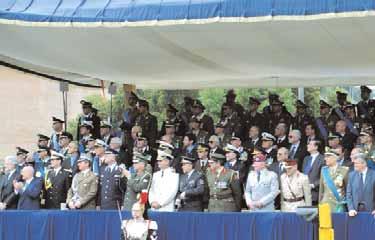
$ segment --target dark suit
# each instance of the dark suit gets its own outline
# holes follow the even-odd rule
[[[40,209],[40,196],[42,189],[43,184],[41,179],[39,178],[33,178],[33,179],[23,192],[23,190],[20,190],[19,195],[19,199],[17,209],[20,210],[36,210]]]
[[[344,148],[346,150],[350,152],[352,150],[357,139],[357,136],[349,132],[345,134],[342,138],[342,145]]]
[[[248,133],[251,126],[257,126],[260,128],[260,132],[262,132],[266,130],[267,121],[265,117],[262,113],[257,112],[253,115],[252,116],[250,112],[247,112],[244,117],[243,124],[244,132],[247,133]]]
[[[288,149],[290,148],[290,144],[288,140],[288,136],[284,136],[286,137],[281,141],[280,142],[277,138],[276,143],[276,144],[279,150],[281,147],[284,147]]]
[[[297,160],[298,166],[298,170],[302,172],[303,170],[303,164],[304,158],[310,153],[308,153],[306,148],[306,144],[304,144],[301,140],[298,147],[295,151],[294,156],[292,156],[292,151],[293,145],[291,145],[290,150],[289,157]]]
[[[14,193],[13,182],[15,179],[19,179],[19,174],[16,170],[8,179],[8,175],[7,174],[5,175],[4,176],[3,180],[0,186],[0,202],[2,202],[6,204],[7,205],[6,209],[17,209],[18,199],[19,196]]]
[[[281,186],[280,177],[285,171],[285,169],[286,168],[282,167],[282,163],[278,162],[274,162],[267,168],[271,171],[275,172],[277,175],[278,176],[279,186]],[[281,208],[281,198],[279,193],[275,199],[275,208],[276,210],[280,210]]]
[[[362,180],[359,172],[355,171],[349,173],[349,180],[347,185],[346,196],[347,204],[349,210],[354,210],[359,211],[358,207],[359,203],[362,203],[364,207],[363,211],[370,212],[374,210],[375,206],[375,194],[374,190],[375,186],[375,171],[368,169],[366,175],[364,184],[359,181],[363,181]],[[361,189],[361,185],[364,187]]]
[[[68,171],[62,168],[61,168],[56,175],[54,170],[50,170],[48,171],[45,183],[45,192],[44,190],[45,198],[45,205],[46,209],[60,209],[61,202],[62,203],[66,203],[67,194],[69,189],[71,185],[71,176],[72,178],[71,172]],[[52,185],[48,186],[49,182]]]
[[[156,143],[156,141],[158,134],[158,127],[157,118],[153,115],[149,113],[145,113],[147,114],[142,114],[138,115],[135,121],[135,125],[140,126],[142,129],[142,131],[148,139],[149,145],[152,147],[154,147]]]
[[[319,193],[319,187],[320,181],[321,169],[324,164],[324,156],[320,154],[315,158],[315,159],[312,165],[311,166],[311,161],[312,157],[310,155],[305,157],[304,161],[303,162],[302,170],[301,172],[307,175],[309,179],[310,184],[312,184],[315,186],[311,188],[312,199],[313,205],[318,203]]]
[[[203,174],[195,170],[193,170],[193,171],[190,176],[190,177],[186,174],[181,175],[180,179],[179,180],[179,193],[185,192],[185,198],[181,200],[181,207],[177,210],[182,211],[203,211],[203,199],[205,184]]]

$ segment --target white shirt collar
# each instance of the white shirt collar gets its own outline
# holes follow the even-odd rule
[[[82,171],[82,172],[85,176],[90,170],[89,167],[88,169]]]
[[[26,184],[30,184],[34,178],[33,176],[31,179],[26,180]]]
[[[190,177],[194,171],[194,169],[192,169],[188,174],[188,178],[190,178]]]
[[[315,159],[319,154],[319,152],[312,154],[311,155],[312,159]]]
[[[61,166],[55,169],[54,170],[56,174],[60,171],[62,167]]]
[[[363,176],[367,176],[366,175],[368,171],[368,167],[366,167],[364,171],[361,172]]]

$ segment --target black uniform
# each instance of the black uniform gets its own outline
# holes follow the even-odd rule
[[[100,126],[101,120],[99,116],[97,116],[97,113],[95,108],[94,111],[87,115],[82,116],[79,118],[77,130],[77,139],[81,139],[80,132],[80,127],[83,122],[92,122],[93,126],[93,128],[91,131],[92,136],[96,139],[101,137],[100,134]]]
[[[154,147],[156,143],[158,133],[158,129],[157,118],[153,115],[149,113],[145,113],[147,114],[142,114],[138,115],[135,121],[135,125],[139,126],[142,128],[142,132],[148,139],[149,145],[152,147]]]
[[[209,115],[202,113],[197,116],[192,116],[200,120],[201,124],[201,129],[208,133],[210,135],[212,135],[214,132],[214,125],[212,117],[209,116]]]
[[[244,128],[244,132],[247,134],[251,126],[258,126],[260,129],[260,133],[266,130],[267,121],[266,120],[265,116],[261,113],[257,112],[253,115],[251,112],[247,112],[244,117],[244,122],[243,124]]]
[[[268,124],[268,131],[273,133],[276,127],[279,123],[285,123],[287,126],[288,129],[291,123],[291,116],[289,112],[281,112],[280,114],[272,113],[269,116],[269,118],[267,118]]]
[[[5,174],[0,186],[0,201],[6,204],[7,205],[6,209],[17,209],[18,199],[18,194],[17,196],[14,192],[13,183],[14,180],[18,180],[20,177],[19,171],[15,171],[12,175]]]
[[[99,185],[98,196],[98,203],[102,210],[106,210],[117,209],[117,202],[120,206],[123,201],[123,195],[125,191],[126,185],[126,178],[122,177],[122,169],[115,165],[111,171],[110,167],[102,165],[100,171]]]
[[[360,117],[361,118],[363,122],[368,122],[374,125],[375,123],[374,118],[375,120],[375,100],[371,99],[367,101],[363,101],[358,102],[357,107],[357,111],[358,117]]]
[[[293,129],[297,129],[301,131],[302,135],[304,135],[306,126],[314,121],[314,118],[307,114],[303,114],[305,115],[297,115],[293,118],[292,125]]]
[[[57,173],[57,175],[55,174],[55,170],[52,169],[48,171],[47,175],[45,179],[44,189],[45,203],[45,209],[60,209],[60,204],[66,202],[67,194],[71,184],[72,175],[71,172],[65,169],[61,168]]]
[[[203,199],[205,187],[204,176],[199,172],[195,170],[194,169],[189,178],[188,174],[184,174],[180,176],[179,183],[179,193],[185,192],[185,198],[181,200],[181,207],[177,210],[182,211],[203,211]]]

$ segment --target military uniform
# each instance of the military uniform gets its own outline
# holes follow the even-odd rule
[[[71,185],[71,177],[72,179],[71,171],[61,168],[59,170],[51,169],[47,172],[44,181],[45,204],[46,209],[60,209],[62,203],[66,203],[67,194]]]
[[[374,125],[375,123],[374,121],[375,117],[375,100],[371,99],[367,100],[362,100],[359,102],[358,102],[356,107],[357,111],[358,117],[361,118],[362,122],[367,122],[372,124],[373,128],[375,127]],[[361,86],[361,95],[366,92],[369,94],[370,97],[372,90],[366,86]]]
[[[142,129],[142,133],[148,138],[149,144],[152,148],[154,146],[157,138],[158,132],[157,118],[153,115],[149,113],[145,113],[147,114],[142,114],[138,115],[135,121],[135,125],[138,126],[140,126]]]
[[[88,170],[89,171],[81,172],[77,173],[73,178],[71,187],[68,192],[67,203],[71,202],[75,202],[79,201],[81,205],[80,209],[86,210],[91,209],[96,209],[96,199],[98,187],[98,180],[96,175],[92,171]]]
[[[158,228],[157,224],[155,221],[147,220],[143,219],[139,219],[135,220],[133,219],[127,220],[123,220],[121,225],[122,231],[121,236],[121,240],[157,240],[158,238],[157,232]]]
[[[134,203],[136,203],[139,199],[139,194],[144,190],[148,190],[150,186],[151,182],[151,173],[147,172],[143,172],[142,174],[132,173],[129,179],[127,179],[126,190],[124,198],[124,202],[123,204],[124,210],[126,210],[130,211]]]
[[[125,184],[126,186],[125,180],[122,176],[122,169],[115,164],[112,166],[106,166],[102,165],[100,169],[99,187],[98,194],[99,197],[98,202],[101,209],[106,210],[117,209],[118,205],[121,205],[122,201],[123,194],[125,191]]]
[[[235,212],[240,211],[241,207],[242,194],[241,187],[237,174],[231,169],[222,168],[219,174],[216,170],[208,169],[206,174],[210,197],[208,207],[208,212]]]
[[[256,112],[255,113],[247,112],[244,117],[244,125],[243,123],[245,133],[248,133],[251,126],[258,126],[260,130],[260,132],[262,132],[266,130],[267,121],[265,117],[262,113]]]
[[[77,139],[81,139],[80,132],[80,126],[84,124],[86,122],[91,122],[92,124],[92,130],[91,132],[94,138],[100,138],[100,126],[101,120],[99,116],[97,116],[97,110],[94,108],[93,108],[92,107],[92,103],[82,100],[80,103],[81,103],[82,107],[87,107],[92,108],[92,109],[92,110],[93,111],[86,115],[81,115],[79,118],[77,132]]]
[[[228,135],[232,135],[234,133],[240,134],[242,126],[241,124],[241,120],[237,114],[237,112],[233,112],[230,116],[223,116],[220,121],[220,122],[224,127],[224,133]]]
[[[203,211],[203,202],[205,186],[204,175],[199,172],[193,169],[191,173],[181,175],[179,179],[179,192],[180,206],[177,211]],[[181,199],[181,193],[184,193],[184,197]]]
[[[259,178],[258,176],[258,172],[254,171],[254,170],[249,173],[247,180],[245,191],[245,197],[247,205],[253,202],[261,202],[263,206],[262,208],[257,208],[253,210],[274,211],[274,202],[276,197],[279,193],[279,186],[277,174],[273,172],[266,169],[264,169],[259,172]]]
[[[214,125],[212,117],[208,115],[203,112],[201,114],[197,115],[192,115],[201,122],[201,129],[208,133],[210,135],[212,135],[214,132]]]
[[[311,206],[312,202],[311,191],[309,180],[307,176],[299,172],[296,172],[290,176],[285,173],[282,174],[280,178],[281,198],[281,211],[295,211],[297,207],[304,206]]]
[[[323,175],[323,171],[328,171],[331,178],[339,194],[340,198],[344,199],[345,195],[346,187],[348,180],[348,174],[349,168],[344,166],[339,166],[335,169],[326,166],[322,168],[322,171],[320,180],[319,195],[319,202],[320,204],[324,203],[328,203],[331,207],[331,211],[333,212],[337,211],[337,207],[340,205],[333,193],[328,186],[326,180],[325,180]]]

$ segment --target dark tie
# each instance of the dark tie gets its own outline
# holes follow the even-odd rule
[[[295,152],[296,150],[296,146],[292,146],[290,154],[290,158],[293,159],[294,159]]]
[[[260,180],[260,177],[261,173],[259,170],[257,173],[257,182],[261,181]]]
[[[362,202],[363,201],[364,189],[363,177],[363,173],[361,173],[359,174],[360,178],[358,189],[359,193],[359,202]]]
[[[161,177],[165,176],[164,175],[164,171],[162,171]]]

